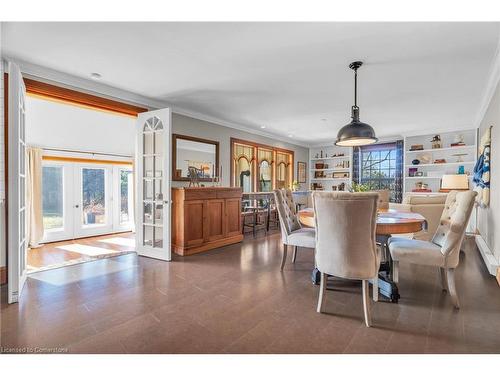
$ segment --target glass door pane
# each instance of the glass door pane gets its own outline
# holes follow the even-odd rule
[[[64,211],[63,168],[62,166],[42,166],[42,207],[44,231],[64,230]]]
[[[104,169],[90,168],[82,168],[82,224],[86,226],[92,225],[102,225],[106,224],[106,192],[105,185],[106,181]]]
[[[120,206],[120,210],[119,221],[120,225],[127,224],[132,221],[132,206],[133,202],[132,195],[133,180],[132,175],[132,171],[128,170],[120,169],[120,198],[119,202]]]

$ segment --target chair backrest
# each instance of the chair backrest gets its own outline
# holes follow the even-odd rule
[[[389,209],[390,195],[391,191],[389,190],[374,190],[373,192],[374,192],[378,193],[379,197],[378,200],[378,208],[381,209]]]
[[[442,254],[447,257],[447,266],[456,267],[458,263],[460,249],[471,214],[477,192],[473,191],[468,191],[462,192],[456,191],[452,191],[448,194],[438,227],[431,241],[440,246]]]
[[[279,190],[277,189],[273,191],[275,199],[275,202],[279,217],[280,221],[280,225],[282,234],[282,239],[286,239],[287,236],[294,231],[300,229],[301,227],[297,217],[296,209],[292,194],[290,190]]]
[[[316,263],[319,270],[330,275],[351,279],[369,279],[375,277],[379,267],[377,258],[376,239],[375,241],[378,193],[323,192],[321,193],[313,193],[314,208],[316,231]]]

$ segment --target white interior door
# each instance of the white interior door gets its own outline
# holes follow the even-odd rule
[[[27,246],[26,239],[26,157],[25,130],[25,87],[19,67],[10,62],[8,68],[9,73],[8,86],[9,90],[8,97],[8,154],[9,158],[8,165],[8,211],[9,215],[8,226],[8,303],[14,303],[19,301],[26,279],[27,272],[26,255]]]
[[[171,109],[161,109],[139,114],[137,122],[137,141],[136,164],[137,175],[136,182],[136,246],[138,254],[162,260],[171,260],[170,221],[170,179],[171,163],[170,159],[171,125]]]
[[[108,165],[90,164],[76,164],[74,168],[75,189],[74,198],[74,232],[76,238],[106,234],[113,232],[112,185],[112,167]]]

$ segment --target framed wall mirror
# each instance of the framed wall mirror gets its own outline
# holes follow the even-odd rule
[[[172,134],[172,179],[175,181],[189,181],[190,173],[196,173],[198,177],[198,181],[209,181],[218,176],[219,170],[219,142],[211,140],[182,135],[176,134]]]

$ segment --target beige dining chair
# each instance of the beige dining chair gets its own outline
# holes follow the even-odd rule
[[[283,270],[286,261],[288,246],[294,246],[293,252],[292,261],[294,263],[296,259],[297,250],[299,247],[315,249],[315,229],[302,227],[297,217],[296,206],[291,191],[282,189],[284,190],[274,190],[276,208],[278,212],[281,231],[281,235],[283,246],[283,251],[280,269]]]
[[[393,262],[392,268],[394,281],[398,283],[399,272],[398,270],[400,261],[407,262],[414,264],[425,265],[439,267],[440,271],[441,281],[443,290],[448,290],[451,296],[452,302],[457,309],[459,308],[459,302],[456,290],[455,279],[455,269],[459,263],[459,255],[461,246],[465,235],[466,229],[474,204],[475,197],[477,193],[473,191],[460,192],[456,191],[452,191],[448,194],[438,227],[431,241],[418,240],[396,237],[389,238],[389,248]]]
[[[389,190],[376,190],[372,191],[378,193],[379,196],[378,201],[378,209],[389,209],[390,197],[391,191]]]
[[[321,314],[326,294],[327,275],[362,281],[362,289],[365,323],[368,328],[371,324],[369,293],[369,280],[378,280],[378,273],[380,265],[380,256],[376,243],[376,225],[378,193],[372,193],[322,192],[321,194],[313,193],[316,234],[316,266],[321,274],[321,282],[317,310]]]

